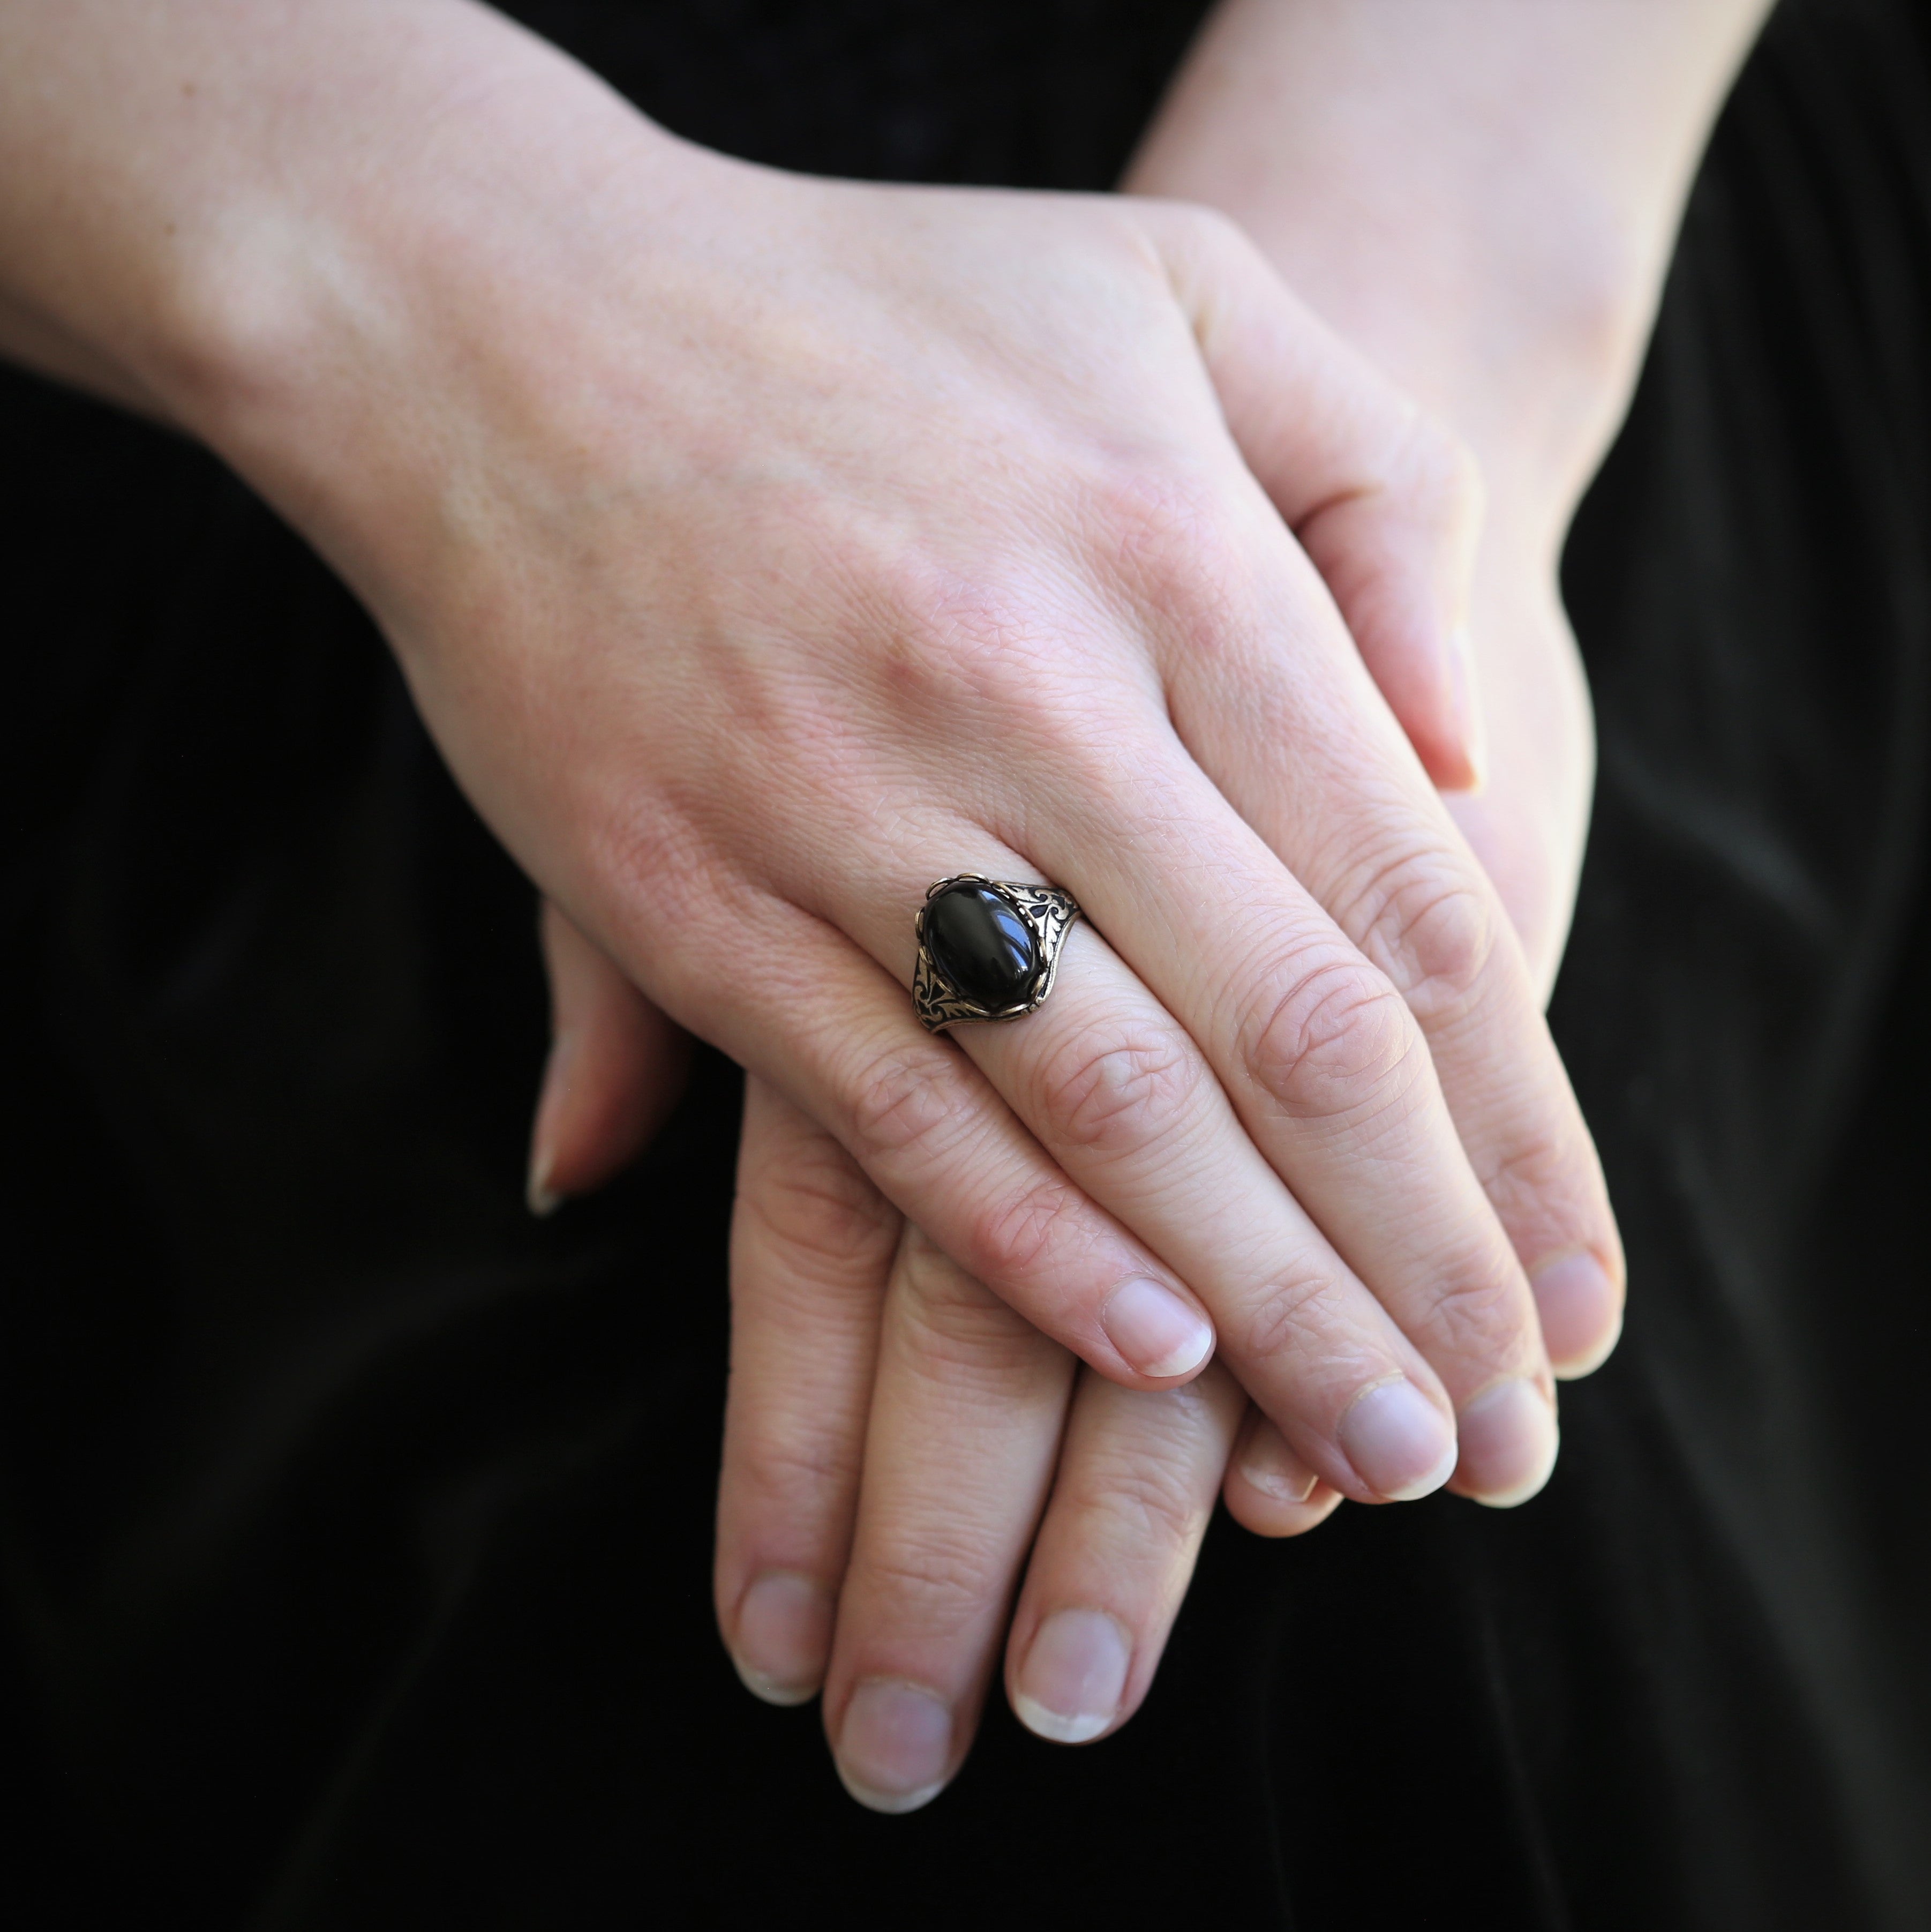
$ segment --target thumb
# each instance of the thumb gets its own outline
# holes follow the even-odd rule
[[[1466,622],[1469,589],[1483,504],[1479,470],[1461,442],[1301,304],[1232,221],[1207,211],[1171,203],[1157,212],[1164,252],[1230,429],[1245,460],[1327,584],[1369,670],[1435,784],[1448,791],[1479,788],[1483,772],[1483,732]]]
[[[551,995],[552,1045],[533,1124],[528,1197],[532,1213],[547,1216],[569,1196],[589,1192],[607,1180],[640,1153],[681,1098],[688,1069],[690,1039],[629,982],[620,970],[547,899],[541,913],[541,938]]]

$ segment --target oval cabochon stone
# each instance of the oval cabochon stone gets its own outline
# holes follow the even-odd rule
[[[1040,962],[1033,932],[1023,917],[1000,896],[988,886],[964,883],[949,886],[928,902],[925,913],[925,938],[935,962],[951,982],[966,998],[995,1011],[1022,1003],[1029,995]]]

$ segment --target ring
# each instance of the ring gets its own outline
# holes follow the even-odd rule
[[[1024,1016],[1042,1005],[1052,989],[1060,952],[1068,932],[1082,914],[1072,895],[1054,887],[994,880],[969,872],[938,880],[929,888],[916,920],[918,956],[913,990],[915,1009],[922,1024],[931,1033],[967,1021],[1008,1021]]]

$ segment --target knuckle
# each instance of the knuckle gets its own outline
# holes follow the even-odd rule
[[[915,1539],[883,1535],[866,1555],[865,1595],[872,1604],[888,1606],[892,1625],[942,1636],[972,1626],[982,1618],[997,1594],[997,1558],[989,1538],[974,1535],[968,1526],[956,1525],[943,1532],[936,1524],[927,1524]]]
[[[1150,460],[1148,452],[1124,452],[1092,485],[1090,510],[1099,562],[1109,583],[1125,584],[1143,608],[1153,610],[1190,650],[1211,650],[1230,634],[1246,634],[1257,622],[1261,598],[1251,532],[1230,504],[1222,482],[1203,469],[1165,452]]]
[[[1415,1075],[1414,1024],[1397,991],[1383,975],[1360,961],[1336,958],[1317,964],[1281,995],[1255,1032],[1249,1060],[1261,1087],[1291,1118],[1324,1121],[1359,1114],[1405,1091]]]
[[[1162,452],[1152,460],[1144,448],[1122,447],[1090,481],[1092,514],[1097,526],[1131,549],[1171,558],[1177,565],[1185,565],[1200,540],[1219,536],[1223,522],[1220,491],[1206,472],[1171,453]]]
[[[794,1416],[791,1428],[757,1432],[731,1458],[727,1472],[733,1492],[733,1503],[740,1514],[793,1522],[826,1514],[856,1492],[862,1463],[862,1431],[814,1425]]]
[[[1579,1136],[1534,1132],[1526,1138],[1486,1155],[1477,1168],[1485,1193],[1507,1226],[1519,1230],[1534,1227],[1540,1238],[1524,1252],[1530,1255],[1601,1239],[1600,1228],[1608,1216],[1593,1151]]]
[[[1037,1077],[1042,1108],[1057,1138],[1073,1148],[1101,1156],[1117,1157],[1140,1151],[1189,1114],[1200,1088],[1198,1064],[1179,1040],[1162,1030],[1126,1031],[1097,1043],[1088,1035],[1069,1038],[1058,1046],[1041,1066]]]
[[[935,1076],[934,1054],[920,1043],[886,1052],[858,1073],[848,1098],[850,1125],[861,1160],[896,1166],[941,1161],[956,1148],[970,1112],[959,1106],[954,1082]]]
[[[982,1283],[917,1232],[909,1229],[899,1259],[900,1311],[916,1340],[922,1370],[940,1373],[949,1394],[958,1394],[961,1381],[990,1377],[1001,1388],[1009,1388],[1012,1372],[1039,1351],[1043,1342],[1037,1331]]]
[[[993,1285],[1029,1280],[1045,1271],[1071,1221],[1078,1214],[1084,1202],[1067,1180],[1050,1177],[1019,1189],[981,1212],[973,1224],[973,1270],[982,1280]]]
[[[1207,260],[1259,260],[1259,253],[1240,224],[1222,211],[1204,202],[1174,199],[1160,204],[1166,220],[1172,224],[1177,238],[1197,250]]]
[[[1456,1276],[1437,1283],[1425,1318],[1434,1342],[1431,1354],[1451,1354],[1485,1363],[1515,1356],[1519,1342],[1528,1334],[1532,1316],[1516,1284],[1500,1270],[1483,1270]]]
[[[738,868],[700,822],[697,812],[670,796],[673,787],[662,782],[652,788],[638,787],[613,803],[600,800],[588,821],[586,913],[598,917],[607,934],[638,941],[643,910],[648,909],[652,932],[688,934],[690,944],[670,946],[637,944],[636,950],[653,968],[652,994],[658,1002],[688,1014],[703,1014],[715,1004],[715,976],[699,970],[709,946],[736,929],[754,908],[735,884]]]
[[[1282,1280],[1270,1285],[1246,1312],[1240,1331],[1245,1361],[1267,1362],[1303,1349],[1310,1340],[1335,1326],[1341,1313],[1342,1286],[1339,1281],[1319,1275]]]
[[[1199,1530],[1210,1506],[1212,1486],[1189,1481],[1189,1468],[1183,1458],[1131,1454],[1124,1450],[1099,1458],[1086,1473],[1085,1485],[1094,1508],[1113,1522],[1114,1536],[1124,1531],[1126,1542],[1155,1558],[1166,1550],[1188,1544]]]
[[[893,694],[916,715],[967,716],[987,720],[1026,716],[1057,658],[1051,626],[1042,621],[1039,598],[1018,584],[953,582],[935,575],[895,590],[878,627],[885,641],[884,670]]]
[[[1403,856],[1382,868],[1356,898],[1351,915],[1343,922],[1424,1025],[1451,1020],[1474,1002],[1489,975],[1501,934],[1496,909],[1491,898],[1452,854],[1432,850]]]
[[[1150,675],[1144,688],[1122,682],[1120,657],[1110,636],[1093,630],[1092,612],[1055,592],[1015,580],[950,588],[900,622],[882,662],[886,696],[895,713],[961,741],[1000,747],[1001,766],[1106,767],[1115,758],[1117,728],[1144,711],[1154,691]],[[1088,648],[1068,649],[1069,638]]]
[[[784,1250],[788,1260],[821,1263],[828,1270],[843,1274],[861,1265],[881,1266],[897,1214],[840,1148],[830,1144],[787,1149],[784,1160],[770,1162],[748,1180],[739,1198],[772,1244]]]
[[[1436,417],[1418,410],[1410,419],[1397,472],[1410,502],[1423,520],[1447,531],[1459,533],[1472,530],[1480,522],[1486,497],[1483,473],[1473,451]]]
[[[715,860],[697,810],[681,797],[674,782],[661,776],[654,785],[638,785],[592,820],[586,836],[595,875],[608,880],[619,899],[654,900],[664,893],[671,893],[680,916],[699,911],[706,896],[704,884]]]
[[[1036,692],[1042,671],[1048,660],[1048,641],[1027,598],[999,586],[958,587],[941,599],[935,598],[919,613],[916,628],[924,656],[937,672],[961,684],[980,706],[1005,712],[1023,708],[1027,689]]]

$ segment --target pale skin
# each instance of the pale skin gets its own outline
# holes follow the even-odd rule
[[[463,0],[187,0],[152,6],[12,0],[0,13],[0,347],[202,437],[265,493],[340,569],[385,628],[451,766],[507,846],[629,986],[745,1064],[779,1177],[835,1160],[843,1221],[819,1297],[796,1296],[799,1229],[738,1272],[741,1352],[762,1281],[838,1329],[823,1387],[847,1390],[797,1562],[757,1544],[796,1442],[740,1352],[731,1426],[771,1431],[727,1490],[751,1504],[720,1543],[726,1634],[738,1649],[753,1576],[805,1577],[824,1629],[827,1721],[848,1783],[892,1809],[930,1793],[963,1756],[1075,1369],[1086,1362],[1061,1474],[1013,1629],[1018,1695],[1045,1609],[1096,1605],[1077,1552],[1104,1552],[1108,1467],[1175,1471],[1173,1534],[1120,1545],[1121,1592],[1097,1606],[1132,1652],[1113,1722],[1143,1693],[1246,1395],[1300,1511],[1456,1487],[1499,1502],[1538,1487],[1555,1454],[1552,1372],[1600,1359],[1621,1308],[1621,1256],[1592,1150],[1540,1020],[1538,974],[1494,884],[1434,789],[1474,776],[1472,712],[1450,641],[1468,610],[1477,503],[1466,453],[1303,308],[1231,224],[1182,204],[860,188],[745,169],[669,140],[565,61]],[[910,910],[930,879],[961,868],[1066,884],[1089,909],[1051,1005],[1022,1025],[929,1042],[909,1016]],[[984,1391],[989,1459],[934,1618],[890,1588],[921,1574],[937,1509],[901,1395],[937,1359],[930,1390]],[[593,1106],[634,1132],[649,1101]],[[744,1661],[783,1694],[813,1686]]]
[[[1470,598],[1486,740],[1486,784],[1447,800],[1504,896],[1539,986],[1553,984],[1579,868],[1592,758],[1587,696],[1555,582],[1560,542],[1627,403],[1694,158],[1762,9],[1368,4],[1235,1],[1219,11],[1143,145],[1126,186],[1186,196],[1234,214],[1298,288],[1462,434],[1481,459],[1489,500]],[[826,1136],[754,1081],[748,1090],[734,1268],[734,1378],[719,1510],[718,1617],[747,1682],[776,1702],[827,1690],[827,1730],[854,1792],[884,1809],[923,1801],[958,1765],[1002,1640],[1008,1696],[1042,1736],[1081,1742],[1126,1722],[1150,1684],[1216,1495],[1258,1534],[1300,1534],[1341,1502],[1232,1385],[1210,1372],[1183,1394],[1132,1396],[1052,1356],[901,1222]],[[607,1111],[618,1099],[674,1092],[675,1034],[552,910],[545,918],[561,1026],[582,1059],[547,1086],[537,1160],[562,1185],[592,1186],[635,1143]]]
[[[455,772],[514,854],[634,982],[834,1133],[892,1202],[1041,1330],[1126,1387],[1177,1386],[1216,1350],[1326,1480],[1365,1499],[1458,1485],[1498,1499],[1539,1484],[1555,1453],[1554,1390],[1530,1277],[1586,1256],[1602,1335],[1613,1327],[1621,1262],[1599,1172],[1502,909],[1363,665],[1411,694],[1408,730],[1449,777],[1467,777],[1443,642],[1461,607],[1474,508],[1462,453],[1302,308],[1226,223],[1171,203],[865,188],[750,170],[671,141],[550,50],[461,0],[369,7],[192,0],[144,11],[17,3],[7,13],[10,201],[0,214],[16,352],[148,406],[201,434],[272,497],[336,563],[384,626]],[[976,1029],[958,1049],[919,1033],[904,1001],[913,908],[930,878],[955,869],[1057,880],[1087,907],[1055,998],[1027,1028]],[[1354,604],[1352,638],[1321,573]]]

